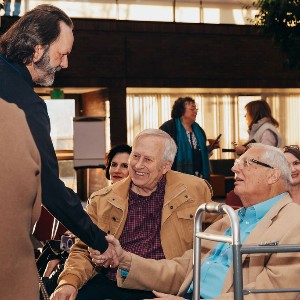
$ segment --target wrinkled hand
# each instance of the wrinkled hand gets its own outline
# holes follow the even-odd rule
[[[97,266],[101,266],[106,268],[111,267],[109,268],[114,268],[118,266],[119,264],[118,256],[117,255],[114,246],[111,244],[110,243],[106,251],[103,253],[90,247],[88,247],[88,250],[92,259],[92,262]],[[107,238],[109,236],[106,236],[106,240]]]
[[[153,299],[157,299],[164,300],[162,299],[173,300],[171,299],[176,300],[184,300],[184,298],[177,296],[172,295],[158,292],[157,291],[153,291],[153,293],[158,297]]]
[[[114,249],[115,257],[114,263],[113,265],[109,265],[105,253],[101,254],[100,252],[89,247],[88,249],[93,262],[95,265],[100,266],[109,267],[107,266],[113,267],[117,267],[119,264],[121,262],[127,257],[131,254],[125,250],[124,251],[119,242],[115,237],[111,235],[106,235],[106,239],[109,243],[109,247],[111,247]]]
[[[64,285],[55,290],[53,294],[51,295],[50,300],[75,300],[78,292],[76,288],[74,286],[70,285]]]

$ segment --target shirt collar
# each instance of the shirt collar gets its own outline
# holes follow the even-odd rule
[[[274,205],[282,198],[286,195],[286,192],[283,193],[274,197],[270,199],[257,204],[249,207],[247,209],[244,207],[240,209],[239,208],[238,214],[242,221],[247,215],[248,217],[250,213],[252,215],[254,214],[257,221],[261,220]]]
[[[157,187],[156,189],[150,196],[154,193],[164,194],[162,195],[164,195],[166,183],[166,174],[164,174],[157,183]],[[131,190],[133,183],[131,180],[130,186],[130,190]],[[145,197],[144,195],[143,197]]]

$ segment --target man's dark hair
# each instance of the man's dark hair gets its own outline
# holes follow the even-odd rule
[[[185,103],[195,103],[195,101],[193,98],[189,97],[180,97],[174,102],[171,113],[171,118],[181,118],[185,111]]]
[[[41,45],[47,49],[60,35],[60,22],[64,22],[68,26],[73,29],[73,22],[62,10],[54,6],[44,4],[36,7],[23,16],[5,33],[0,38],[0,54],[5,55],[8,60],[17,63],[23,63],[27,65],[33,61],[34,49],[36,45]]]
[[[108,180],[110,179],[109,170],[113,159],[116,154],[121,153],[126,153],[130,154],[132,150],[132,147],[126,144],[125,144],[116,145],[116,146],[112,148],[111,149],[108,153],[106,157],[105,163],[106,165],[106,177]]]

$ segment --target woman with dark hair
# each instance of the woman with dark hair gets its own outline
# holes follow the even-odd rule
[[[298,146],[296,145],[292,145],[290,146],[286,146],[282,149],[290,165],[291,171],[292,183],[291,181],[289,192],[294,202],[300,204],[300,151]]]
[[[175,141],[177,145],[177,153],[174,162],[172,166],[172,170],[179,171],[183,173],[191,174],[209,180],[210,173],[209,160],[209,156],[206,144],[207,141],[205,131],[196,123],[197,109],[194,98],[189,97],[179,97],[174,103],[172,108],[171,117],[172,119],[167,121],[161,125],[160,129],[168,133]],[[217,148],[218,144],[214,146]],[[210,140],[211,143],[214,140]]]
[[[111,148],[111,149],[108,153],[106,159],[106,178],[111,181],[112,184],[122,179],[127,177],[129,175],[128,166],[128,162],[129,156],[132,150],[131,146],[130,146],[126,144],[121,144]]]
[[[276,128],[280,125],[278,122],[272,115],[270,107],[266,101],[262,100],[256,100],[250,102],[245,106],[246,112],[245,116],[249,130],[248,129],[249,137],[248,142],[243,145],[237,145],[235,148],[236,153],[239,155],[243,154],[246,150],[246,144],[255,142],[273,146],[277,147],[281,147],[281,139],[279,134]]]

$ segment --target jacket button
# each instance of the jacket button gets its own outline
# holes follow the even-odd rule
[[[194,215],[190,214],[190,218],[193,218],[193,216]]]
[[[109,231],[108,229],[107,234],[110,234],[110,230]]]
[[[188,198],[188,195],[185,195],[185,198]]]
[[[173,209],[173,206],[171,204],[170,209]]]
[[[113,218],[112,216],[112,220],[115,221],[118,219],[114,216]]]

